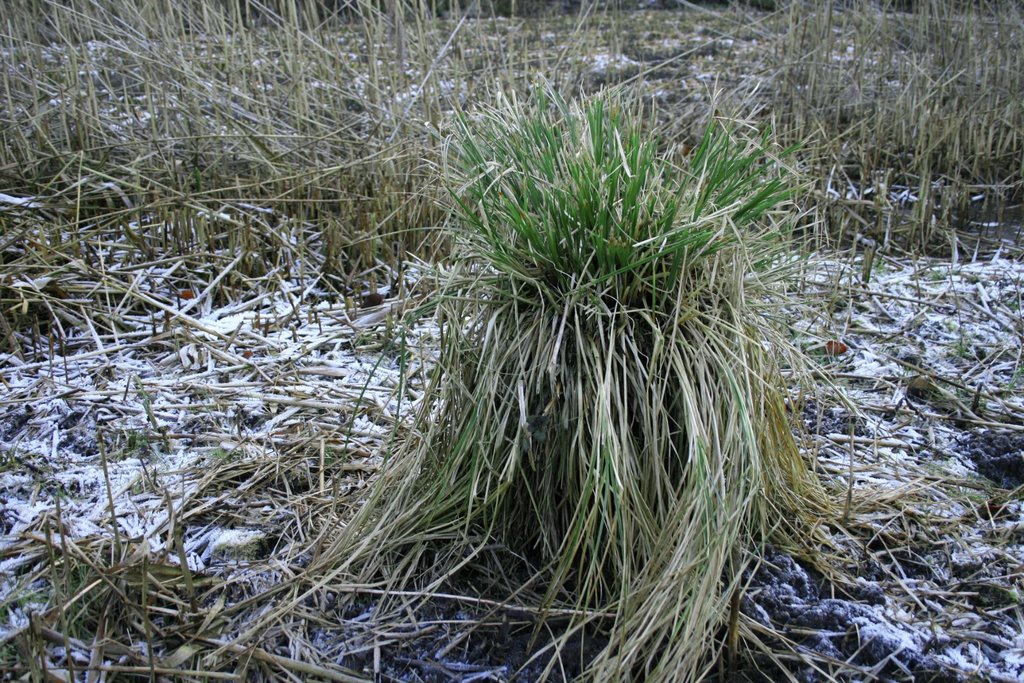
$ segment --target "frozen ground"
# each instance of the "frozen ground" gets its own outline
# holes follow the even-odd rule
[[[1024,677],[1024,523],[1021,488],[1024,483],[1024,395],[1021,391],[1022,263],[998,252],[970,259],[921,259],[911,262],[882,259],[865,270],[863,261],[818,263],[808,278],[831,292],[821,318],[799,321],[794,328],[821,363],[822,375],[836,383],[802,408],[809,449],[817,452],[821,468],[834,485],[846,481],[848,510],[842,524],[829,527],[840,562],[855,582],[833,583],[805,563],[775,551],[768,553],[743,601],[745,614],[758,623],[782,629],[803,653],[822,655],[824,660],[791,663],[802,680],[819,680],[839,662],[860,670],[863,680],[972,680],[1017,681]]]
[[[429,323],[408,327],[401,319],[417,297],[381,288],[382,300],[332,300],[312,282],[280,278],[274,289],[215,307],[204,292],[171,291],[160,265],[135,278],[146,284],[151,313],[126,315],[117,337],[83,333],[68,336],[62,350],[0,356],[0,605],[0,641],[14,644],[30,625],[30,613],[52,614],[52,577],[46,571],[49,548],[107,548],[123,542],[168,571],[186,561],[197,586],[216,579],[230,588],[204,604],[238,605],[287,584],[323,539],[314,532],[325,506],[355,500],[380,463],[382,446],[421,396],[424,370],[439,336]],[[747,630],[792,653],[782,666],[798,680],[819,680],[840,669],[853,680],[1021,680],[1024,675],[1024,504],[1024,406],[1021,308],[1024,265],[1007,252],[989,253],[978,258],[894,260],[879,256],[866,271],[861,260],[814,260],[804,277],[807,294],[823,302],[820,317],[790,321],[795,339],[814,359],[823,382],[801,407],[805,448],[818,456],[821,475],[846,507],[841,522],[826,529],[833,543],[822,555],[853,579],[829,579],[809,562],[770,549],[742,598]],[[457,658],[442,642],[480,614],[442,609],[436,617],[448,629],[388,640],[335,659],[343,665],[412,680],[502,680],[513,670],[511,649],[465,646]],[[313,610],[357,627],[361,615],[336,613],[324,597]],[[765,658],[742,676],[773,680],[782,674]],[[74,660],[90,660],[89,643],[81,633],[71,645]],[[144,661],[113,648],[107,659],[124,665]],[[84,601],[91,587],[66,587],[65,597]],[[57,667],[66,648],[55,638],[48,656]],[[234,622],[222,636],[243,643],[244,629]],[[16,286],[40,292],[50,283],[27,279]],[[485,629],[465,642],[498,637]],[[528,646],[512,637],[507,648]],[[316,626],[312,638],[332,633]]]

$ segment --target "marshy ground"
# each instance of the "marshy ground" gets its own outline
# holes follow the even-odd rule
[[[333,568],[332,541],[363,501],[423,400],[443,332],[422,311],[437,293],[432,261],[444,263],[447,196],[442,145],[454,109],[546,82],[573,96],[623,85],[649,104],[651,133],[682,159],[715,113],[771,125],[783,143],[803,143],[790,162],[801,181],[791,304],[776,313],[813,364],[815,384],[793,384],[787,402],[798,443],[838,509],[816,558],[767,547],[739,602],[743,650],[727,674],[736,680],[1019,680],[1024,674],[1024,393],[1020,200],[1024,119],[1024,19],[1015,11],[986,6],[963,14],[939,1],[908,15],[872,7],[841,11],[722,9],[615,11],[597,8],[525,18],[461,16],[440,19],[366,5],[328,22],[302,17],[303,5],[242,30],[198,0],[157,15],[114,1],[69,10],[18,0],[0,37],[4,86],[0,109],[0,667],[6,680],[128,680],[535,680],[546,667],[559,614],[542,616],[530,602],[544,587],[528,586],[519,604],[497,600],[488,588],[530,573],[522,561],[496,545],[487,561],[452,578],[448,594],[409,595],[404,620],[376,614],[381,585],[347,583]],[[554,681],[576,677],[608,638],[597,629],[579,634],[548,673]]]

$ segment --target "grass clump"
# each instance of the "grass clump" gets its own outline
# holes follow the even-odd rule
[[[790,432],[773,351],[783,348],[760,308],[771,290],[780,216],[789,189],[764,136],[751,140],[715,122],[683,167],[675,166],[642,134],[629,104],[605,93],[579,106],[547,94],[525,104],[510,100],[461,119],[448,153],[447,175],[457,206],[456,258],[437,301],[444,332],[433,404],[424,405],[418,418],[419,435],[393,463],[386,480],[342,542],[350,566],[394,577],[394,584],[425,575],[425,586],[495,540],[531,563],[547,583],[539,604],[571,607],[578,626],[598,613],[611,618],[610,643],[588,670],[597,679],[696,680],[712,666],[747,552],[816,497]],[[448,565],[436,561],[439,542],[459,548]]]

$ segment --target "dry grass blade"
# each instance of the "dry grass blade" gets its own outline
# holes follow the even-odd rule
[[[1020,229],[1021,166],[1021,12],[1011,3],[929,1],[812,7],[796,2],[764,14],[744,5],[622,12],[618,3],[438,3],[402,0],[5,0],[0,36],[0,658],[6,674],[38,679],[339,680],[373,678],[681,680],[711,673],[924,680],[939,672],[1020,679],[1022,379]],[[811,237],[856,235],[865,252],[816,261],[795,257],[786,237],[795,220]],[[783,399],[803,370],[783,337],[801,342],[816,370],[808,403]],[[893,257],[893,247],[923,245],[946,238],[951,259]],[[789,433],[801,418],[810,431],[799,435],[818,476],[810,477]],[[785,159],[766,134],[768,119],[777,136],[804,146]],[[840,516],[824,502],[818,479],[845,499]],[[810,193],[783,166],[817,174]],[[710,128],[731,117],[760,123]],[[789,278],[798,261],[810,280]]]

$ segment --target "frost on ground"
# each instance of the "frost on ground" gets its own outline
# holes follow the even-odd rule
[[[114,627],[112,607],[85,610],[93,595],[156,593],[148,618],[166,637],[154,650],[166,667],[189,658],[171,645],[176,628],[198,629],[197,641],[228,656],[242,647],[280,668],[307,672],[309,660],[415,676],[508,678],[532,641],[510,639],[507,651],[492,642],[507,622],[476,630],[455,607],[438,607],[398,639],[372,619],[372,601],[347,612],[334,608],[338,586],[305,574],[378,467],[386,440],[407,428],[405,418],[422,397],[425,373],[439,336],[429,323],[405,324],[412,297],[381,287],[382,301],[334,299],[313,279],[267,276],[272,285],[218,306],[204,290],[168,292],[168,274],[155,265],[131,277],[137,299],[113,335],[83,329],[66,335],[60,349],[43,346],[0,358],[4,395],[0,403],[0,640],[17,643],[35,612],[52,666],[93,657],[98,631]],[[745,628],[788,657],[759,659],[746,678],[775,681],[780,665],[799,680],[823,680],[838,671],[847,680],[1020,680],[1024,675],[1024,509],[1020,491],[1024,454],[1021,298],[1024,265],[1011,258],[899,261],[879,257],[866,272],[861,261],[814,260],[805,277],[806,292],[823,303],[819,316],[793,318],[794,337],[818,363],[822,383],[800,409],[805,444],[843,509],[820,558],[796,558],[771,548],[750,578],[741,602]],[[102,656],[142,672],[148,665],[142,632],[106,634],[121,645]],[[89,563],[111,562],[112,549],[121,552],[107,569],[125,584],[81,583]],[[80,624],[60,624],[54,604],[60,597],[82,607]],[[25,292],[42,291],[51,285],[38,277],[19,281]],[[286,623],[289,629],[257,629],[252,623]],[[69,558],[53,568],[52,553]]]
[[[176,291],[168,297],[167,272],[153,267],[132,274],[136,282],[150,283],[139,297],[153,305],[119,316],[119,333],[110,336],[67,328],[60,351],[52,346],[20,355],[0,354],[0,377],[4,386],[0,409],[0,640],[5,642],[27,626],[30,611],[51,609],[50,577],[40,573],[47,545],[89,548],[100,542],[131,546],[171,572],[185,560],[190,571],[232,577],[238,564],[288,550],[291,541],[304,533],[305,519],[259,491],[259,482],[282,486],[283,493],[339,499],[361,488],[379,465],[380,449],[420,397],[424,365],[419,349],[434,345],[431,325],[407,329],[402,319],[411,301],[382,286],[378,298],[355,302],[319,289],[315,280],[273,279],[274,287],[217,307],[204,292]],[[25,281],[25,287],[36,292],[47,283]]]
[[[751,621],[782,631],[802,658],[790,664],[801,680],[822,680],[841,668],[849,678],[868,680],[969,680],[1016,681],[1024,679],[1024,488],[1024,421],[1021,302],[1024,289],[1024,263],[997,255],[966,262],[922,258],[913,263],[882,259],[865,271],[863,262],[818,261],[808,275],[808,288],[819,287],[829,305],[819,318],[794,323],[795,335],[820,362],[822,375],[834,383],[802,408],[809,447],[846,506],[841,523],[826,529],[834,542],[833,559],[852,580],[830,580],[815,570],[816,560],[802,561],[772,550],[751,577],[742,610]]]

